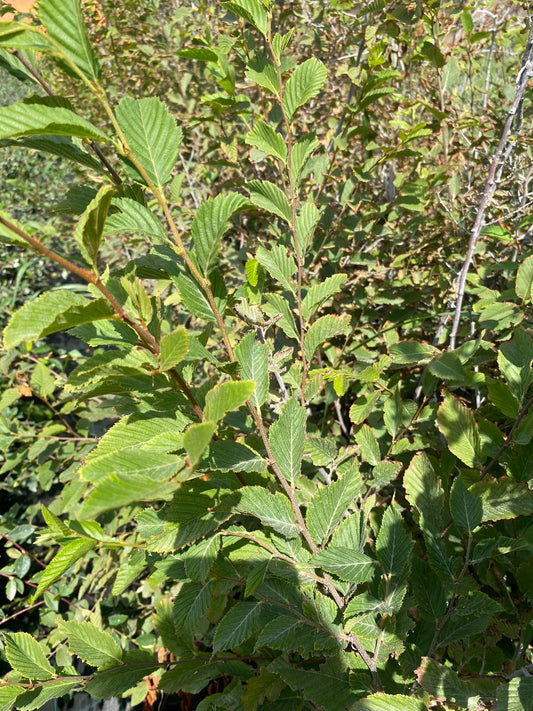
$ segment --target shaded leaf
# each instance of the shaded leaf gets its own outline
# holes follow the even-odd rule
[[[449,393],[445,391],[444,401],[439,408],[437,415],[437,421],[439,429],[446,439],[450,451],[454,454],[465,464],[470,467],[478,466],[481,461],[481,442],[477,425],[472,412],[456,398]]]
[[[83,255],[89,264],[95,264],[99,249],[107,216],[115,190],[109,186],[103,186],[98,192],[94,199],[91,201],[81,216],[75,230],[74,236],[78,244]]]
[[[183,438],[183,445],[188,455],[190,466],[194,466],[199,462],[210,443],[213,436],[217,428],[217,423],[212,421],[204,421],[204,422],[193,424],[185,431]]]
[[[8,661],[15,671],[27,678],[33,680],[41,681],[52,679],[55,675],[54,671],[47,658],[44,650],[37,640],[27,633],[23,632],[18,632],[14,633],[4,633],[5,653]]]
[[[327,315],[321,317],[312,324],[305,335],[304,342],[304,349],[307,360],[310,361],[319,347],[326,341],[336,336],[343,334],[349,325],[350,319],[349,315],[336,316],[332,315]]]
[[[346,510],[360,490],[362,482],[358,471],[354,468],[350,470],[337,481],[325,486],[317,491],[309,503],[306,519],[309,532],[317,544],[321,545],[329,536],[343,517]]]
[[[280,493],[271,493],[262,487],[254,486],[249,486],[238,491],[240,498],[234,508],[238,511],[259,518],[264,525],[274,529],[287,538],[294,538],[298,536],[298,530],[288,497]]]
[[[384,514],[378,535],[376,539],[376,554],[386,574],[393,576],[401,576],[404,572],[407,566],[413,544],[410,536],[405,529],[403,524],[402,517],[393,504],[390,504]]]
[[[450,512],[455,522],[462,528],[470,533],[480,524],[482,517],[482,502],[480,498],[472,494],[466,487],[460,475],[455,481],[450,493]]]
[[[285,194],[282,190],[272,183],[265,180],[251,180],[246,185],[250,193],[250,200],[253,204],[270,212],[290,223],[292,218],[292,212]]]
[[[232,607],[228,611],[217,625],[213,641],[213,653],[222,650],[231,649],[241,644],[258,631],[260,624],[261,603],[257,602],[239,602]]]
[[[230,226],[229,219],[249,203],[245,197],[237,193],[218,194],[215,198],[210,198],[201,204],[194,216],[191,227],[191,232],[193,239],[196,253],[201,270],[206,275],[216,266],[221,244],[221,238]]]
[[[21,102],[0,108],[0,139],[13,138],[36,135],[49,135],[72,136],[96,140],[107,141],[107,136],[93,125],[67,108],[47,106],[43,104],[34,104]]]
[[[326,80],[327,76],[327,72],[325,66],[315,58],[310,58],[300,65],[296,67],[286,84],[283,99],[283,104],[288,120],[291,120],[296,110],[310,99],[318,94]]]
[[[315,555],[310,559],[310,564],[320,568],[336,575],[343,580],[355,584],[365,582],[371,579],[374,574],[376,565],[374,561],[364,554],[353,550],[340,547],[330,548]]]

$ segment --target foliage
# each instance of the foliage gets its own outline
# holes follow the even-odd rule
[[[17,256],[22,249],[59,267],[70,283],[53,285],[20,306],[4,328],[4,373],[13,368],[0,402],[5,477],[11,493],[24,481],[47,498],[23,520],[18,501],[0,523],[10,561],[2,570],[11,611],[1,619],[7,671],[0,685],[0,706],[30,711],[81,686],[96,699],[122,694],[140,702],[149,676],[163,693],[201,693],[215,679],[225,680],[219,692],[200,701],[199,709],[470,709],[531,710],[531,487],[532,413],[531,267],[528,241],[527,188],[515,188],[530,159],[528,141],[520,137],[528,96],[514,123],[514,138],[496,173],[497,189],[467,282],[468,319],[462,318],[458,348],[448,349],[455,283],[486,176],[486,156],[494,154],[515,89],[492,80],[521,64],[524,24],[496,14],[476,15],[454,2],[290,4],[240,0],[198,7],[116,3],[87,31],[77,0],[40,0],[38,22],[0,24],[2,56],[12,74],[37,82],[38,94],[0,109],[0,131],[9,151],[27,148],[72,162],[83,177],[58,203],[66,221],[31,221],[24,212],[0,213],[0,238]],[[151,23],[154,43],[137,48],[151,58],[131,77],[129,34],[116,31],[138,8],[140,29]],[[64,330],[85,344],[58,359],[47,344]],[[16,625],[28,613],[39,614],[30,634]],[[155,53],[164,83],[152,83]],[[177,94],[167,69],[180,69]],[[96,17],[97,4],[87,3],[88,18]],[[57,79],[54,92],[41,72]],[[326,61],[341,46],[342,60]]]

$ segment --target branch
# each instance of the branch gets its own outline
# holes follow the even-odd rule
[[[524,94],[530,78],[533,73],[533,61],[527,52],[524,56],[520,70],[517,77],[517,88],[515,97],[509,110],[500,141],[492,160],[482,197],[479,204],[476,218],[471,233],[467,253],[457,281],[457,296],[453,323],[450,335],[450,350],[454,350],[460,324],[462,308],[467,277],[477,243],[484,223],[485,213],[491,201],[498,184],[496,174],[499,166],[502,161],[511,131],[513,121],[522,102]],[[533,18],[530,18],[530,26],[533,22]]]

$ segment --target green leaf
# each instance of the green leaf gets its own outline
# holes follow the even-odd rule
[[[250,193],[250,200],[253,204],[274,214],[281,218],[290,224],[292,217],[292,212],[285,194],[281,189],[269,181],[263,180],[252,180],[247,183],[246,186]]]
[[[217,422],[224,417],[226,413],[236,410],[248,401],[256,387],[255,382],[250,380],[244,381],[230,381],[219,384],[210,390],[206,396],[205,401],[204,415],[205,419]]]
[[[460,681],[457,674],[454,670],[426,657],[424,657],[421,666],[416,670],[418,682],[422,688],[433,696],[449,700],[449,701],[464,707],[468,707],[469,695],[468,688],[464,683]]]
[[[185,327],[179,327],[170,333],[163,336],[160,343],[159,366],[162,371],[166,371],[173,368],[184,360],[188,352],[188,336]]]
[[[326,80],[327,76],[327,71],[324,65],[315,58],[310,58],[294,70],[285,87],[283,98],[283,105],[289,122],[298,108],[304,104],[311,98],[318,94]]]
[[[288,299],[281,294],[272,293],[265,295],[267,303],[262,306],[265,313],[272,318],[276,316],[280,316],[277,325],[288,338],[299,340],[299,336],[296,327],[295,321]]]
[[[527,676],[525,677],[517,677],[512,679],[507,683],[498,686],[494,711],[533,711],[533,679]]]
[[[465,464],[470,467],[480,466],[481,460],[481,442],[477,425],[472,412],[456,398],[452,396],[449,392],[445,392],[444,401],[438,409],[437,421],[440,432],[445,436],[450,451],[454,454]]]
[[[95,197],[89,204],[81,216],[75,229],[74,236],[84,257],[89,264],[94,265],[97,257],[109,208],[116,190],[110,186],[102,186]]]
[[[94,519],[102,513],[138,502],[167,500],[179,485],[177,481],[156,481],[150,476],[123,474],[125,475],[111,474],[100,480],[84,501],[77,515],[78,520]]]
[[[320,218],[321,214],[316,206],[312,202],[307,202],[302,205],[299,213],[296,218],[296,235],[300,251],[303,259],[309,247],[313,240],[314,232],[316,226]],[[339,278],[344,275],[336,275]],[[309,309],[309,304],[305,307]]]
[[[36,135],[52,135],[75,136],[95,140],[108,141],[107,136],[93,125],[67,108],[47,106],[43,104],[22,102],[0,107],[0,139],[13,138]]]
[[[51,370],[41,361],[37,364],[32,373],[30,381],[32,387],[37,394],[41,397],[47,398],[53,393],[56,387],[56,382]]]
[[[253,146],[265,153],[279,159],[285,164],[287,160],[287,149],[283,137],[270,126],[260,119],[255,119],[253,128],[245,137],[245,142],[249,145]]]
[[[246,20],[262,33],[266,39],[269,29],[269,19],[264,5],[258,0],[232,0],[221,3],[225,8],[234,14]]]
[[[75,654],[87,663],[93,666],[98,667],[104,666],[109,667],[117,666],[121,663],[122,657],[122,651],[119,644],[109,633],[101,631],[92,623],[87,621],[80,623],[72,621],[62,623],[61,628],[65,630],[69,638],[69,648],[71,653]]]
[[[350,470],[337,481],[325,486],[317,491],[309,503],[306,519],[308,530],[315,542],[320,545],[326,540],[343,517],[346,510],[353,501],[360,490],[362,482],[358,471],[354,468]]]
[[[383,693],[376,693],[358,701],[351,707],[353,711],[426,711],[426,705],[420,700],[408,696],[387,694]]]
[[[421,528],[440,534],[441,526],[441,514],[444,504],[444,495],[439,481],[428,457],[424,452],[419,452],[412,460],[404,475],[403,482],[408,502],[421,513]]]
[[[276,66],[271,62],[266,62],[260,60],[252,64],[247,67],[246,78],[250,81],[257,84],[278,96],[279,96],[279,81]]]
[[[384,423],[390,436],[394,439],[401,429],[403,414],[403,406],[399,388],[396,388],[392,397],[388,398],[384,404],[384,414],[383,412]]]
[[[112,202],[113,207],[119,208],[119,212],[109,215],[106,221],[104,231],[104,235],[110,235],[118,233],[129,234],[143,234],[147,236],[155,242],[159,242],[168,243],[168,238],[160,220],[147,208],[131,198],[115,198]]]
[[[0,223],[0,243],[5,243],[26,249],[30,248],[27,241],[2,223]],[[16,227],[23,231],[24,231],[24,227],[21,223],[14,219],[7,213],[4,211],[0,210],[0,217],[2,217]]]
[[[221,664],[217,662],[211,662],[207,659],[198,659],[188,660],[180,660],[180,664],[164,673],[160,680],[158,688],[164,692],[176,692],[181,691],[186,693],[197,694],[214,679],[222,674]]]
[[[189,582],[183,584],[175,598],[173,609],[173,618],[175,627],[178,634],[185,633],[192,633],[207,611],[211,601],[211,584],[203,586],[195,582]]]
[[[197,284],[182,274],[174,280],[178,288],[183,305],[189,312],[198,318],[209,321],[216,322],[216,318],[207,299],[202,292]]]
[[[318,284],[311,287],[307,292],[302,301],[302,315],[305,321],[309,320],[320,306],[329,299],[340,291],[347,278],[347,274],[338,274],[327,278]]]
[[[274,458],[283,476],[293,485],[300,474],[301,464],[303,458],[307,416],[305,408],[298,404],[295,399],[290,399],[284,405],[279,419],[270,426],[269,440]]]
[[[376,555],[381,564],[384,571],[387,575],[394,576],[402,576],[407,566],[412,547],[412,542],[411,537],[404,528],[402,517],[393,504],[390,504],[384,514],[378,535],[376,539]]]
[[[301,174],[306,163],[312,153],[320,145],[314,133],[307,133],[294,144],[291,156],[291,172],[293,181],[296,186],[298,186],[300,182]]]
[[[381,461],[381,456],[379,444],[372,429],[367,425],[362,425],[355,435],[355,439],[360,449],[361,456],[365,462],[366,461],[373,466],[378,465]]]
[[[308,669],[301,669],[279,657],[270,665],[268,669],[279,675],[295,693],[299,701],[302,697],[311,702],[310,708],[319,709],[323,711],[345,711],[353,708],[352,704],[359,694],[350,687],[347,670],[335,654],[332,659],[321,665],[320,670]],[[297,706],[292,707],[288,704],[282,708],[302,708]]]
[[[450,512],[454,521],[462,528],[470,533],[479,525],[482,519],[482,501],[478,496],[474,496],[466,487],[460,475],[455,481],[450,494]]]
[[[19,695],[24,693],[27,690],[23,687],[19,686],[4,685],[6,686],[0,686],[0,711],[10,711],[15,705],[15,701]]]
[[[292,276],[297,271],[297,267],[293,257],[289,255],[286,248],[281,245],[276,245],[270,251],[261,246],[257,250],[256,256],[257,260],[273,279],[279,281],[282,286],[289,291],[295,293],[295,288],[291,281]]]
[[[95,171],[100,173],[103,169],[100,163],[90,155],[81,149],[67,136],[57,135],[59,136],[52,135],[48,136],[32,136],[11,140],[6,138],[4,144],[5,145],[33,150],[40,152],[46,152],[73,161],[90,168]]]
[[[469,487],[469,492],[475,497],[480,497],[482,504],[482,521],[495,521],[503,519],[512,519],[518,516],[530,516],[533,512],[533,491],[530,490],[525,482],[513,480],[509,477],[494,481],[481,481]]]
[[[519,267],[517,272],[515,290],[518,297],[521,298],[524,303],[530,303],[532,298],[533,274],[533,255],[526,258]]]
[[[235,348],[235,356],[241,367],[241,374],[243,379],[255,381],[256,386],[251,399],[252,404],[258,409],[262,406],[268,397],[269,385],[268,358],[268,348],[267,344],[258,342],[254,333],[248,333]]]
[[[104,299],[89,300],[70,290],[47,291],[37,298],[24,304],[19,310],[14,313],[3,333],[5,349],[10,349],[26,341],[33,341],[55,332],[67,329],[80,324],[111,318],[115,314]]]
[[[376,565],[374,561],[364,554],[353,550],[341,547],[335,547],[326,550],[315,555],[310,559],[310,564],[315,567],[319,567],[328,572],[336,575],[342,580],[355,584],[369,581],[373,576],[375,571]]]
[[[217,471],[249,471],[264,472],[267,465],[266,461],[256,452],[248,447],[232,440],[226,440],[224,441],[215,441],[211,445],[201,464],[201,468]]]
[[[17,699],[16,705],[17,711],[32,711],[45,708],[48,701],[65,696],[67,693],[80,686],[80,680],[76,678],[72,680],[64,679],[52,682],[27,691]]]
[[[453,352],[446,352],[430,363],[428,367],[431,373],[438,378],[456,380],[463,380],[466,374],[459,358]]]
[[[501,372],[508,384],[511,391],[521,406],[533,379],[533,375],[531,365],[533,358],[533,343],[529,335],[520,329],[516,329],[513,334],[512,340],[502,344],[498,353],[498,365]]]
[[[95,55],[90,44],[82,14],[79,0],[40,0],[38,7],[38,16],[41,23],[45,26],[48,36],[57,43],[68,58],[92,81],[97,81],[100,76],[100,69]]]
[[[136,99],[124,97],[117,106],[116,113],[117,120],[125,136],[134,157],[145,171],[150,181],[160,190],[169,180],[174,166],[178,157],[179,149],[183,136],[182,130],[178,126],[165,105],[156,97]]]
[[[132,688],[140,681],[160,668],[158,662],[151,654],[137,650],[126,652],[124,656],[124,665],[98,673],[85,685],[85,690],[94,699],[112,698],[120,695]]]
[[[511,391],[509,387],[500,380],[487,382],[487,389],[490,400],[504,415],[513,419],[517,418],[520,409],[518,401]]]
[[[287,538],[294,538],[298,536],[298,529],[290,503],[286,496],[280,493],[272,494],[262,487],[254,486],[249,486],[239,490],[240,500],[234,505],[235,510],[259,518],[264,525],[274,529]]]
[[[81,538],[72,541],[63,546],[59,552],[54,557],[43,572],[42,571],[38,586],[34,594],[34,600],[38,597],[60,578],[72,565],[83,557],[91,550],[96,547],[97,541],[85,538]]]
[[[14,670],[23,676],[31,680],[42,681],[52,679],[55,675],[54,671],[47,658],[43,647],[30,634],[23,632],[17,632],[15,633],[4,633],[5,650],[6,658]]]
[[[438,352],[436,348],[414,341],[406,341],[395,344],[390,347],[389,352],[393,360],[393,363],[401,365],[415,363],[423,363],[428,361],[434,357]]]
[[[344,333],[348,326],[350,321],[350,316],[346,314],[341,316],[329,315],[323,316],[313,323],[305,335],[304,342],[304,349],[307,361],[310,362],[316,351],[324,342]]]
[[[217,428],[217,423],[212,421],[204,421],[204,422],[193,424],[185,431],[183,438],[183,445],[188,455],[189,461],[189,465],[193,467],[199,462],[210,443]]]
[[[228,611],[217,625],[213,641],[213,653],[223,650],[231,649],[241,644],[248,639],[260,628],[261,602],[239,602],[232,607]]]
[[[199,265],[203,274],[207,275],[216,266],[221,244],[221,238],[230,226],[229,218],[249,204],[247,198],[237,193],[218,194],[215,198],[210,198],[200,205],[192,221],[191,230]]]

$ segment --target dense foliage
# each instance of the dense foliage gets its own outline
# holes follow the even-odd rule
[[[6,251],[0,435],[2,489],[11,506],[0,516],[6,600],[0,619],[5,675],[0,683],[0,710],[30,711],[83,687],[96,699],[123,694],[138,704],[153,685],[163,693],[197,694],[197,708],[252,711],[480,709],[533,710],[532,581],[533,342],[530,331],[533,267],[529,218],[531,149],[522,127],[531,119],[529,80],[533,72],[529,19],[519,3],[449,1],[288,3],[235,0],[219,3],[107,2],[69,0],[39,0],[38,19],[0,23],[0,63],[27,88],[0,107],[0,140],[9,162],[20,160],[29,172],[1,185],[0,238]],[[31,205],[36,183],[46,195],[41,205]]]

